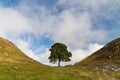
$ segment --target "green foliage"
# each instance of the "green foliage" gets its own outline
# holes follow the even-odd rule
[[[51,53],[49,58],[50,60],[50,62],[56,63],[57,60],[58,62],[58,66],[60,66],[60,62],[63,61],[63,62],[72,61],[70,60],[72,59],[68,58],[72,56],[71,51],[70,53],[67,49],[67,46],[64,44],[60,43],[56,43],[52,45],[50,49]]]

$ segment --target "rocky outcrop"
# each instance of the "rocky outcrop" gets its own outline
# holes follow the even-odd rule
[[[112,41],[99,50],[94,53],[82,61],[76,64],[77,66],[81,66],[85,68],[90,68],[94,70],[95,68],[95,70],[108,71],[120,71],[120,38],[119,38],[117,39],[116,39]]]

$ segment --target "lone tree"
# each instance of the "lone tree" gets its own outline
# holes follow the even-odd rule
[[[49,59],[50,59],[50,62],[56,63],[58,60],[58,66],[60,66],[60,62],[62,62],[60,61],[67,62],[72,60],[68,57],[72,57],[71,51],[70,53],[67,49],[67,46],[64,44],[60,43],[56,43],[54,44],[53,44],[49,50],[51,51]]]

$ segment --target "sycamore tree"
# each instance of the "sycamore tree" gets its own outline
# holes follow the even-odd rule
[[[60,66],[60,63],[61,61],[66,62],[71,61],[70,57],[72,57],[71,51],[70,53],[67,49],[67,46],[65,44],[61,43],[56,43],[52,45],[50,49],[49,49],[51,53],[50,54],[49,58],[50,62],[56,63],[58,60],[58,66]]]

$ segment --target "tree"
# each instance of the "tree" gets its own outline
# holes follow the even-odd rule
[[[68,57],[72,57],[71,51],[70,53],[67,49],[67,46],[64,44],[60,43],[56,43],[54,44],[53,44],[49,50],[51,51],[50,56],[49,55],[50,62],[56,63],[58,60],[58,66],[60,66],[60,62],[62,62],[60,61],[67,62],[72,60]]]

